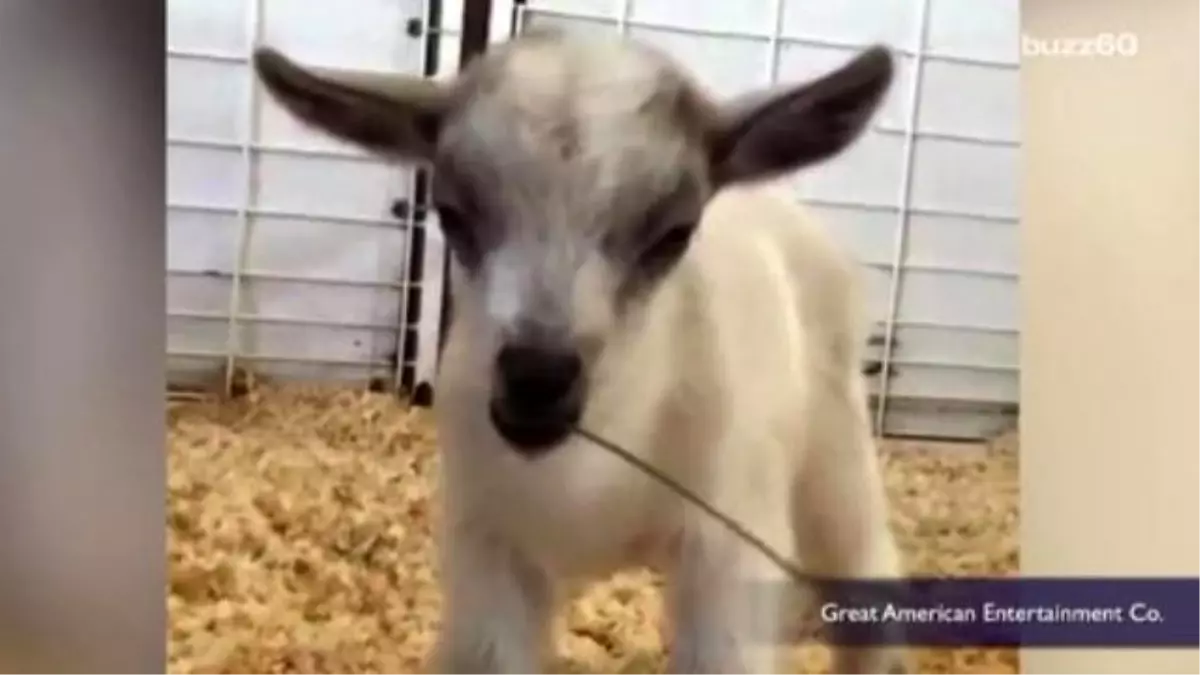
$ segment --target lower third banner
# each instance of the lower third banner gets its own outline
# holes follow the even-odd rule
[[[1195,578],[953,578],[949,579],[911,579],[900,582],[817,582],[814,589],[819,595],[817,614],[825,638],[829,643],[861,646],[891,644],[951,647],[1200,647],[1200,581]]]

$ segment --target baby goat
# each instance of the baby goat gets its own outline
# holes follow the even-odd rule
[[[894,66],[885,48],[870,48],[824,78],[727,102],[709,95],[664,53],[630,42],[537,31],[491,49],[451,81],[310,68],[266,47],[256,52],[254,66],[267,91],[299,120],[385,158],[426,164],[435,171],[432,196],[453,261],[454,318],[439,370],[436,405],[443,456],[441,572],[445,601],[443,626],[431,666],[439,672],[536,672],[544,665],[555,608],[582,584],[626,566],[653,566],[667,574],[672,633],[669,667],[674,672],[773,672],[782,635],[785,574],[718,522],[614,455],[571,432],[580,427],[622,446],[673,477],[811,572],[842,577],[897,578],[901,567],[886,523],[885,500],[860,368],[866,335],[855,265],[788,196],[764,183],[838,155],[860,135],[889,88]],[[903,672],[899,647],[836,650],[836,672]]]

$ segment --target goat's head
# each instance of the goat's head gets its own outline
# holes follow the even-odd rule
[[[455,311],[471,313],[492,372],[484,374],[493,388],[491,417],[502,436],[528,454],[552,447],[567,435],[582,412],[593,365],[616,333],[632,324],[664,277],[682,260],[708,199],[723,186],[773,178],[841,153],[862,132],[890,85],[894,66],[886,49],[871,48],[823,78],[733,101],[718,101],[701,90],[678,65],[661,53],[634,43],[576,38],[554,31],[537,31],[489,51],[451,81],[309,68],[267,48],[256,52],[255,67],[268,92],[299,120],[386,158],[426,164],[434,170],[433,198],[454,264]]]

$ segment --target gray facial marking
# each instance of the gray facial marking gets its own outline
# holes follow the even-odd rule
[[[692,84],[653,51],[605,42],[567,41],[548,34],[505,45],[463,80],[459,108],[444,126],[435,163],[435,198],[444,205],[467,212],[482,252],[478,271],[490,316],[503,325],[533,325],[562,334],[587,332],[588,314],[603,314],[602,297],[614,302],[630,274],[645,228],[656,226],[659,217],[694,205],[696,218],[703,200],[706,168],[701,126],[688,118],[696,109]]]

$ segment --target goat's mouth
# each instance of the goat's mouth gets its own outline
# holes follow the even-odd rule
[[[498,434],[519,453],[528,457],[540,456],[560,445],[570,436],[580,418],[581,406],[574,399],[562,401],[554,407],[535,410],[523,410],[500,399],[493,399],[489,406],[490,419]]]

